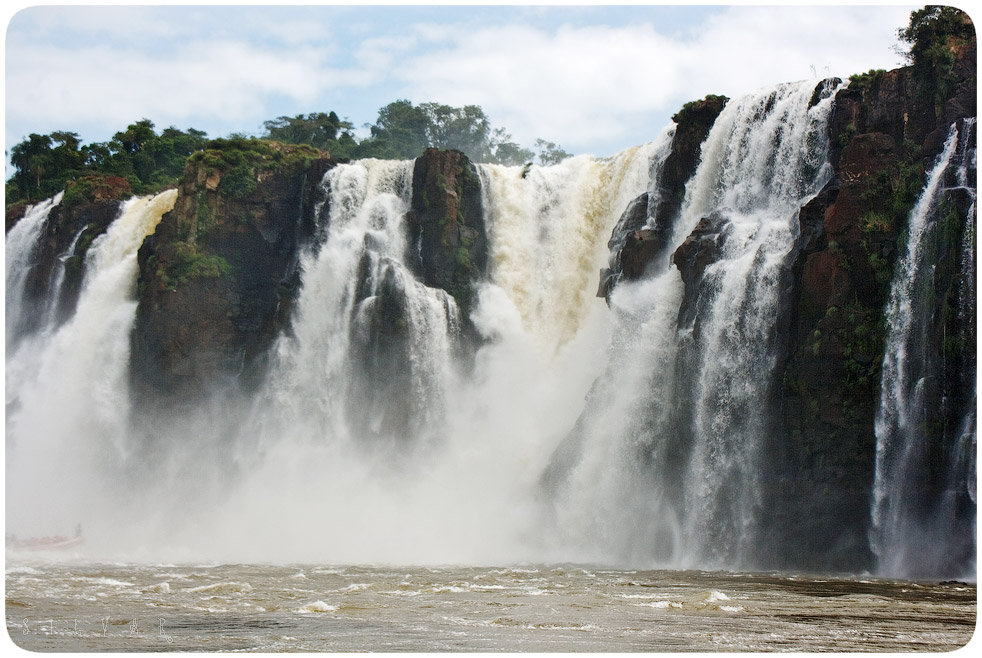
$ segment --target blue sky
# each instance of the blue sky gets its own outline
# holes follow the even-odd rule
[[[735,96],[775,83],[831,75],[845,76],[875,68],[893,68],[901,64],[895,31],[906,25],[912,6],[552,6],[187,6],[30,6],[8,15],[5,43],[5,137],[7,150],[29,134],[71,129],[86,142],[104,141],[136,120],[147,117],[158,127],[198,128],[217,138],[234,132],[261,134],[263,121],[280,116],[333,110],[359,127],[376,120],[378,108],[396,99],[483,107],[495,127],[504,127],[519,143],[530,147],[537,137],[552,141],[573,152],[607,155],[654,138],[683,104],[711,93]]]

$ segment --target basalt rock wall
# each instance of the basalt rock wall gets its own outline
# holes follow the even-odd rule
[[[132,338],[131,391],[136,404],[151,412],[199,402],[202,395],[218,386],[252,388],[263,372],[264,358],[277,332],[285,326],[298,283],[297,268],[299,248],[313,234],[315,207],[324,198],[319,186],[325,172],[335,164],[326,153],[299,152],[291,147],[274,145],[270,153],[252,161],[247,169],[252,185],[239,186],[223,185],[238,174],[214,161],[192,158],[187,165],[174,209],[163,217],[154,234],[147,238],[139,252],[139,304]],[[265,160],[276,157],[275,167]]]
[[[907,219],[953,122],[976,115],[975,40],[955,49],[957,79],[948,97],[941,99],[927,97],[913,67],[853,77],[850,86],[837,94],[830,125],[832,180],[799,214],[800,233],[789,260],[793,279],[785,297],[788,343],[781,388],[784,440],[775,459],[789,475],[774,483],[773,495],[796,502],[771,520],[771,531],[793,539],[782,544],[798,547],[798,553],[781,556],[789,564],[828,568],[842,564],[869,565],[871,558],[868,547],[869,508],[876,460],[874,422],[878,404],[885,335],[884,314],[896,263],[904,247]],[[974,336],[974,320],[950,312],[968,283],[960,274],[967,210],[963,202],[938,234],[935,296],[937,345],[943,345],[942,335]],[[952,381],[941,385],[926,406],[937,430],[933,444],[940,453],[958,413],[962,413],[975,387]],[[974,372],[974,344],[949,345],[947,372]],[[946,415],[940,400],[958,400]]]
[[[443,289],[452,294],[466,319],[473,303],[475,281],[487,273],[488,245],[482,205],[481,186],[475,167],[462,152],[454,150],[444,151],[430,148],[414,163],[411,209],[406,219],[408,251],[407,262],[419,280],[430,287]]]

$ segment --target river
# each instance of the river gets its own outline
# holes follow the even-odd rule
[[[428,567],[229,564],[146,564],[8,559],[6,571],[6,620],[9,637],[23,649],[46,652],[215,651],[427,652],[480,651],[533,652],[803,651],[948,651],[967,645],[975,630],[977,597],[975,584],[918,582],[761,573],[610,569],[579,565],[526,565],[497,567],[441,566]]]

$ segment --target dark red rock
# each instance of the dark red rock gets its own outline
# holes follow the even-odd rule
[[[467,317],[473,302],[475,283],[487,273],[488,245],[483,213],[480,181],[475,167],[462,152],[454,150],[443,151],[431,148],[415,161],[411,210],[407,218],[407,261],[416,276],[427,286],[444,289],[455,298],[463,316]]]

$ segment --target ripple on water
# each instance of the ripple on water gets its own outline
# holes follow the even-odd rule
[[[298,608],[296,612],[303,614],[333,612],[339,610],[338,606],[331,605],[324,602],[325,601],[318,600]]]

